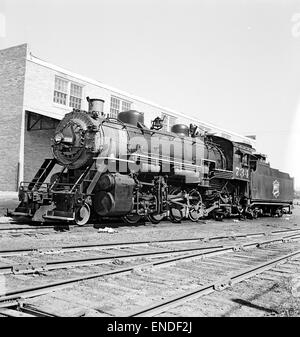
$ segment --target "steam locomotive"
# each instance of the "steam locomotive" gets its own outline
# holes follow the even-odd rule
[[[46,159],[31,182],[21,182],[19,189],[20,204],[11,215],[16,216],[27,216],[33,221],[43,222],[68,221],[83,225],[92,220],[97,221],[107,218],[121,218],[127,223],[134,224],[145,218],[156,224],[165,218],[177,223],[186,218],[195,221],[201,218],[211,216],[218,220],[231,216],[247,217],[254,218],[261,214],[281,215],[284,208],[291,208],[293,197],[293,179],[287,174],[270,167],[264,155],[256,153],[250,145],[229,140],[212,134],[202,133],[198,126],[178,124],[172,126],[171,132],[162,131],[162,121],[158,116],[149,128],[144,125],[144,117],[142,113],[132,110],[119,113],[116,119],[103,114],[103,99],[88,99],[89,105],[88,111],[74,109],[61,120],[56,129],[52,142],[53,158]],[[53,174],[53,168],[60,166],[60,171]]]

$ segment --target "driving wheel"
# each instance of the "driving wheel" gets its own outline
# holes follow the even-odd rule
[[[203,216],[202,202],[202,198],[200,193],[196,190],[194,189],[188,194],[188,198],[189,210],[188,215],[189,219],[193,222],[196,222],[199,218]]]

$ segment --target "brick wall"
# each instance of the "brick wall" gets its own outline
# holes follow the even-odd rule
[[[26,62],[27,45],[26,44],[15,47],[0,50],[0,191],[12,191],[17,189],[18,175],[18,170],[20,151],[20,145],[21,129],[23,105],[24,85]]]

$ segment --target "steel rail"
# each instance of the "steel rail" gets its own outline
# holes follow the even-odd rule
[[[226,288],[249,278],[270,269],[276,265],[281,264],[299,255],[300,255],[300,250],[297,251],[258,265],[254,267],[246,269],[242,271],[237,273],[230,277],[221,279],[215,282],[209,283],[200,287],[196,290],[182,293],[181,295],[172,297],[166,300],[144,308],[130,314],[129,317],[149,317],[157,315],[170,309],[178,306],[183,304],[188,301],[193,300],[205,295],[212,293],[216,290],[222,290]]]
[[[26,304],[20,303],[16,301],[13,305],[9,307],[3,308],[0,307],[0,314],[7,317],[62,317],[58,315],[50,313],[43,310],[41,310],[29,304]],[[13,308],[14,309],[9,309],[9,308]]]
[[[47,262],[22,264],[8,265],[4,265],[0,266],[0,275],[11,274],[26,274],[38,272],[47,271],[58,269],[86,266],[97,264],[99,264],[117,259],[130,259],[140,257],[153,257],[162,256],[195,251],[217,249],[225,247],[223,246],[211,246],[209,247],[200,247],[179,249],[173,250],[135,253],[114,255],[105,256],[97,257],[88,257],[76,259],[64,260],[60,260]]]
[[[56,251],[63,251],[67,252],[74,251],[78,251],[98,249],[104,249],[129,246],[134,246],[150,244],[171,243],[199,242],[206,242],[218,240],[229,239],[247,238],[259,236],[278,235],[284,233],[291,233],[300,231],[300,229],[287,229],[289,230],[273,231],[269,233],[265,232],[261,232],[242,234],[222,236],[209,237],[187,238],[177,239],[155,240],[124,242],[98,244],[78,245],[69,246],[53,247],[45,247],[24,249],[4,250],[0,250],[0,257],[22,255],[36,252],[39,253],[52,253]]]
[[[33,305],[24,303],[20,306],[21,312],[32,315],[32,316],[37,317],[62,317],[59,315],[48,312],[45,311],[34,307]]]
[[[17,310],[9,309],[5,308],[1,309],[0,307],[0,315],[7,317],[37,317],[37,316]]]
[[[164,265],[168,265],[178,261],[217,255],[232,251],[236,251],[245,248],[256,247],[265,243],[263,242],[248,244],[238,247],[234,246],[221,248],[209,251],[178,256],[153,262],[144,263],[138,265],[121,268],[104,272],[89,274],[84,276],[67,279],[55,282],[50,282],[46,284],[10,291],[1,296],[0,297],[0,307],[8,307],[15,306],[18,301],[27,298],[39,296],[61,289],[68,287],[78,282],[107,276],[128,273],[137,270],[142,270],[147,268],[151,268]],[[280,241],[285,242],[284,238],[272,240],[276,242]],[[270,240],[266,242],[270,245]]]

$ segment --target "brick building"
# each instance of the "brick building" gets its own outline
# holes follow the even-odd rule
[[[52,157],[50,143],[50,139],[59,120],[68,112],[75,108],[87,109],[86,95],[92,98],[100,98],[105,100],[104,113],[117,116],[118,112],[133,109],[144,113],[146,126],[150,126],[153,119],[158,116],[166,115],[164,128],[168,130],[174,123],[195,123],[204,129],[234,140],[254,145],[254,140],[239,135],[216,127],[145,100],[99,82],[71,72],[48,63],[34,56],[29,52],[27,43],[0,51],[0,184],[0,191],[11,191],[16,190],[19,182],[31,180],[45,158]]]

